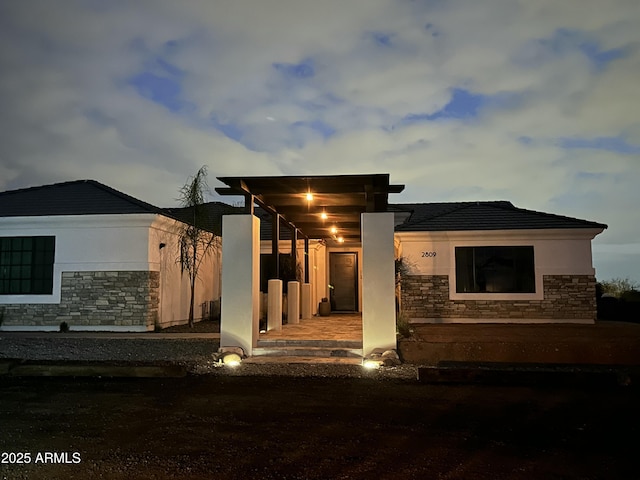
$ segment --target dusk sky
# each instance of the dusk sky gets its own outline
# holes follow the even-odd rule
[[[640,281],[640,5],[638,0],[216,0],[206,1],[0,0],[0,191],[77,179],[94,179],[158,206],[175,206],[179,187],[204,164],[209,167],[211,187],[218,186],[215,176],[391,173],[391,183],[407,184],[404,193],[390,197],[391,202],[511,200],[516,206],[607,223],[610,228],[594,240],[594,263],[599,281],[621,276]]]

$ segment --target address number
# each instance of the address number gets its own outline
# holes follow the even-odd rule
[[[422,252],[421,253],[421,257],[424,258],[436,257],[436,252],[434,251],[424,251]]]

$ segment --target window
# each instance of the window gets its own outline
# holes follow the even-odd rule
[[[535,280],[534,251],[533,246],[491,246],[487,247],[455,247],[456,275],[456,293],[535,293]]]
[[[6,295],[13,294],[52,294],[53,288],[53,273],[55,242],[55,236],[39,236],[37,237],[0,237],[0,294]]]

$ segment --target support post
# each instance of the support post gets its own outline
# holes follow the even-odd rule
[[[288,290],[287,299],[288,313],[287,317],[288,321],[288,324],[298,324],[300,319],[300,282],[296,281],[289,281],[288,284]]]
[[[291,238],[291,251],[292,265],[295,273],[296,271],[297,273],[297,228],[293,227],[292,229]]]
[[[363,353],[365,357],[375,349],[393,350],[397,349],[396,334],[395,303],[394,232],[394,220],[393,213],[383,212],[379,213],[362,213],[361,218],[362,256],[362,268],[363,282],[362,286],[363,306]]]
[[[305,283],[301,285],[301,296],[300,294],[301,302],[301,315],[302,319],[309,319],[313,316],[312,299],[311,283]]]
[[[283,293],[283,282],[279,279],[270,279],[268,283],[267,329],[268,330],[282,331],[282,315]]]
[[[309,238],[305,236],[304,241],[304,283],[307,284],[309,283]]]
[[[221,328],[220,347],[241,347],[248,356],[252,356],[252,349],[256,347],[259,331],[259,294],[260,222],[258,218],[252,215],[224,215],[222,229],[222,283]]]
[[[272,217],[272,278],[279,278],[280,276],[279,265],[280,267],[279,256],[279,249],[280,227],[280,215],[275,213]]]

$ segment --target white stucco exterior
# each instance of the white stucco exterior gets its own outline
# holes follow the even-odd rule
[[[399,241],[398,255],[402,257],[413,275],[447,275],[450,279],[450,300],[539,300],[543,298],[542,280],[544,275],[596,275],[592,263],[591,241],[601,230],[597,229],[547,230],[510,230],[435,232],[397,232],[396,237]],[[536,293],[457,293],[455,289],[456,281],[455,248],[465,246],[534,246]]]
[[[393,213],[363,213],[361,222],[362,242],[362,286],[363,307],[362,311],[363,331],[363,350],[364,356],[370,355],[374,349],[391,350],[396,350],[395,293]]]
[[[259,325],[260,239],[260,220],[252,215],[224,215],[223,219],[222,276],[222,294],[221,331],[220,348],[239,347],[243,349],[246,355],[251,355],[253,349],[257,344]]]
[[[40,216],[32,217],[0,217],[0,231],[2,237],[21,236],[55,236],[55,257],[53,271],[53,292],[49,295],[0,295],[0,305],[19,304],[59,304],[61,300],[61,280],[63,272],[90,272],[147,271],[160,273],[160,300],[158,325],[163,327],[186,322],[189,308],[189,283],[187,275],[182,275],[178,261],[178,221],[156,214],[125,214],[117,215]],[[220,295],[219,253],[214,251],[202,264],[196,289],[195,306],[195,317],[200,318],[200,303],[217,299]],[[73,330],[139,331],[141,327],[135,326],[84,325],[72,327]],[[58,328],[50,326],[30,326],[30,330],[49,330]],[[4,329],[21,329],[16,325]],[[154,329],[153,324],[142,329]],[[163,249],[158,248],[161,243],[166,244]]]

